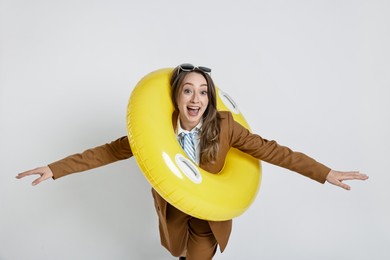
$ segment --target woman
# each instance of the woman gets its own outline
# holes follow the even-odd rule
[[[344,172],[334,171],[302,153],[294,152],[286,147],[278,145],[275,141],[269,141],[249,132],[246,128],[235,122],[230,112],[218,112],[216,106],[216,91],[213,81],[210,76],[211,69],[204,67],[196,67],[190,64],[182,64],[175,68],[171,76],[172,98],[175,108],[172,120],[178,141],[182,146],[186,143],[193,144],[192,151],[188,152],[189,157],[203,169],[212,173],[217,173],[222,169],[226,155],[230,148],[234,147],[259,159],[297,172],[322,183],[328,182],[348,190],[351,188],[341,181],[345,180],[359,179],[364,181],[369,176],[355,172]],[[231,232],[232,220],[224,221],[208,221],[195,218],[177,209],[165,201],[156,191],[152,189],[156,209],[159,219],[159,227],[162,246],[167,248],[172,255],[181,259],[196,260],[212,259],[219,244],[221,252],[225,249]],[[132,152],[127,137],[122,137],[115,141],[65,158],[54,163],[18,174],[17,178],[22,178],[29,175],[40,174],[39,178],[33,181],[34,186],[49,178],[57,179],[65,175],[90,169],[132,157]],[[191,135],[192,139],[184,140]]]

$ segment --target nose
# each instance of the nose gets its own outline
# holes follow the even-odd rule
[[[200,100],[199,99],[198,93],[194,92],[191,98],[191,102],[196,103]]]

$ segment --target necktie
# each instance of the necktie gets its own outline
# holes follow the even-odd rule
[[[182,133],[181,144],[182,147],[185,152],[192,161],[196,163],[195,149],[194,144],[194,140],[193,140],[195,133],[193,132],[191,133]]]

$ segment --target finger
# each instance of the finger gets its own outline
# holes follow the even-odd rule
[[[357,172],[355,175],[356,177],[356,179],[365,180],[369,178],[369,176],[365,174]]]
[[[330,183],[334,185],[342,188],[346,190],[350,190],[351,189],[350,186],[342,182],[343,181],[336,178],[329,178],[331,179],[326,180]]]
[[[37,179],[32,182],[32,186],[35,186],[41,182],[41,179],[40,181],[41,178],[39,178]]]
[[[15,177],[18,179],[31,175],[36,174],[40,174],[39,169],[40,168],[36,168],[34,169],[20,173]]]
[[[34,186],[38,185],[38,184],[47,179],[48,178],[44,175],[41,176],[41,177],[33,181],[32,184]]]
[[[340,181],[340,183],[339,181],[337,185],[346,190],[351,190],[351,187],[348,185]]]
[[[365,174],[363,174],[359,172],[344,172],[346,173],[342,174],[341,179],[344,180],[364,180],[368,179],[368,176]]]

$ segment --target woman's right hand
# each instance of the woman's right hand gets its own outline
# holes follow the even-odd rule
[[[32,182],[33,187],[43,181],[53,177],[53,174],[51,170],[48,166],[42,166],[44,167],[39,167],[31,170],[20,173],[15,177],[18,179],[20,179],[27,176],[34,175],[40,175],[40,177]]]

